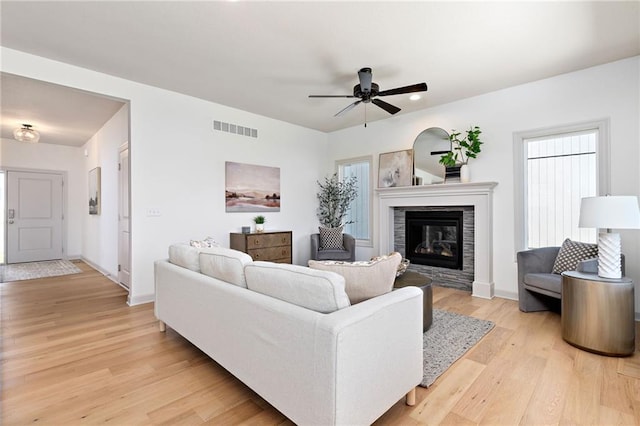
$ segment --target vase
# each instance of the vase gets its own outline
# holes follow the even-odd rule
[[[470,182],[470,170],[467,164],[463,164],[460,168],[460,182],[462,183],[466,183]]]
[[[260,233],[264,231],[264,224],[255,224],[255,231],[258,233]]]

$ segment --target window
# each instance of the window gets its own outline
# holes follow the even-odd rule
[[[371,184],[372,157],[362,157],[353,159],[341,160],[337,162],[338,176],[342,179],[352,176],[357,177],[358,194],[357,198],[352,202],[352,206],[346,217],[346,222],[352,222],[345,225],[344,232],[353,236],[356,238],[358,245],[367,245],[371,244]]]
[[[516,250],[552,246],[560,246],[565,238],[585,242],[596,242],[597,237],[595,229],[578,227],[581,198],[608,193],[608,158],[606,122],[598,122],[536,132],[517,134],[515,138],[516,174],[518,181],[516,188],[516,211],[519,216],[516,220]]]

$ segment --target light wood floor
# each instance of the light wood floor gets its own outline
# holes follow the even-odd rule
[[[127,307],[125,291],[83,263],[77,263],[84,273],[69,276],[0,284],[2,325],[2,425],[107,423],[118,425],[141,424],[234,424],[268,425],[291,424],[286,418],[209,358],[170,329],[165,333],[159,333],[151,304]],[[434,288],[435,307],[494,321],[497,326],[428,389],[418,388],[416,406],[407,408],[401,400],[375,424],[411,425],[426,424],[493,425],[592,424],[597,425],[640,424],[640,354],[625,358],[611,358],[580,351],[561,340],[559,315],[552,313],[520,313],[515,302],[501,299],[481,300],[457,290]]]

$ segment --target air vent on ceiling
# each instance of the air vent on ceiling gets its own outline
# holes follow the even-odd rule
[[[249,137],[258,138],[258,130],[256,129],[220,121],[214,120],[213,125],[213,129],[217,131],[221,131]]]

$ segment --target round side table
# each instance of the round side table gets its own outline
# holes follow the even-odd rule
[[[562,336],[565,341],[581,349],[608,356],[626,356],[632,354],[635,348],[634,287],[632,280],[626,277],[619,279],[612,279],[602,278],[595,274],[587,274],[575,271],[567,271],[562,274],[562,307],[561,316]]]
[[[411,271],[407,271],[394,281],[394,288],[400,288],[408,286],[414,286],[420,288],[423,292],[423,332],[427,331],[432,324],[433,318],[432,303],[433,299],[432,290],[432,282],[431,278],[419,273]]]

